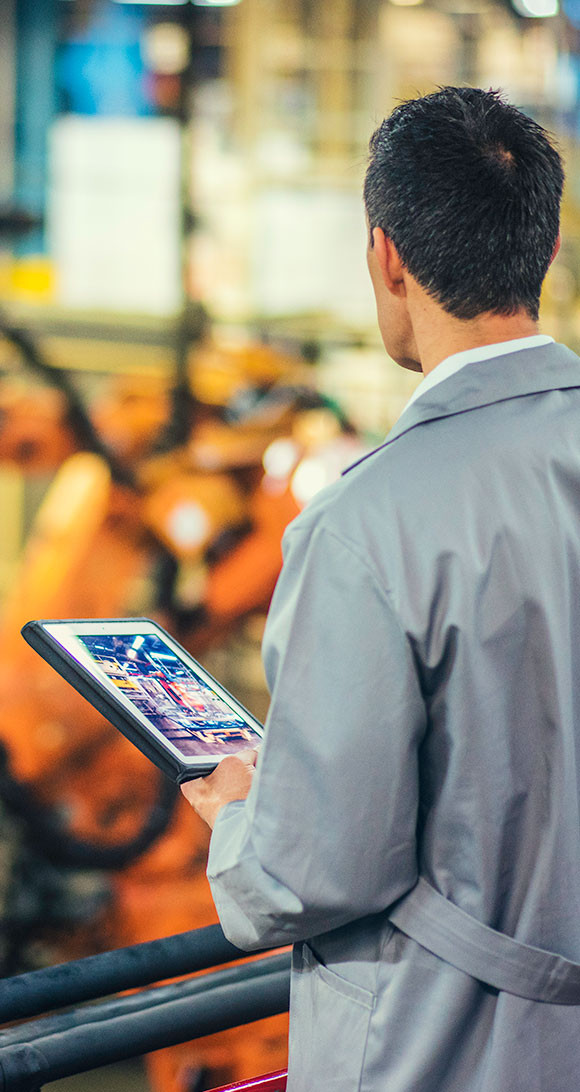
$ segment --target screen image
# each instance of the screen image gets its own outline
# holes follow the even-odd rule
[[[260,737],[240,714],[198,673],[183,662],[161,638],[152,634],[80,635],[76,636],[88,652],[92,660],[114,685],[154,726],[183,756],[219,755],[254,746],[260,741]]]

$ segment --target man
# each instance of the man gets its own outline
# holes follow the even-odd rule
[[[214,829],[207,869],[225,934],[244,948],[294,943],[288,1092],[572,1092],[580,1080],[580,864],[580,358],[537,331],[541,284],[556,250],[563,175],[559,156],[542,129],[491,91],[448,88],[397,107],[373,136],[364,193],[370,232],[368,259],[385,347],[398,363],[426,376],[385,443],[314,500],[285,534],[285,560],[265,630],[264,657],[272,699],[265,739],[253,781],[251,760],[227,759],[206,782],[186,785],[183,791]]]

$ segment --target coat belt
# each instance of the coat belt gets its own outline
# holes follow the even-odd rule
[[[434,955],[476,979],[497,989],[526,999],[560,1005],[580,1005],[580,965],[552,952],[522,943],[482,923],[438,893],[422,876],[413,888],[389,910],[389,920],[400,930]]]

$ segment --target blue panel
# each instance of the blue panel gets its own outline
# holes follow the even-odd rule
[[[104,1],[100,6],[96,5],[92,16],[81,33],[64,43],[59,50],[57,77],[63,110],[79,114],[109,116],[143,116],[154,112],[147,92],[146,71],[141,52],[141,40],[146,25],[145,16],[141,8],[127,8]]]
[[[54,66],[58,28],[58,0],[16,0],[16,98],[15,121],[15,199],[25,207],[35,212],[44,212],[47,178],[47,134],[56,109]],[[26,239],[19,249],[37,252],[42,249],[42,238],[37,235]]]

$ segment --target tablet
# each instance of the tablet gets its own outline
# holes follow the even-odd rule
[[[151,619],[37,620],[28,622],[22,629],[23,637],[46,661],[154,763],[177,784],[211,772],[224,756],[260,744],[264,727],[176,641],[161,627]]]

